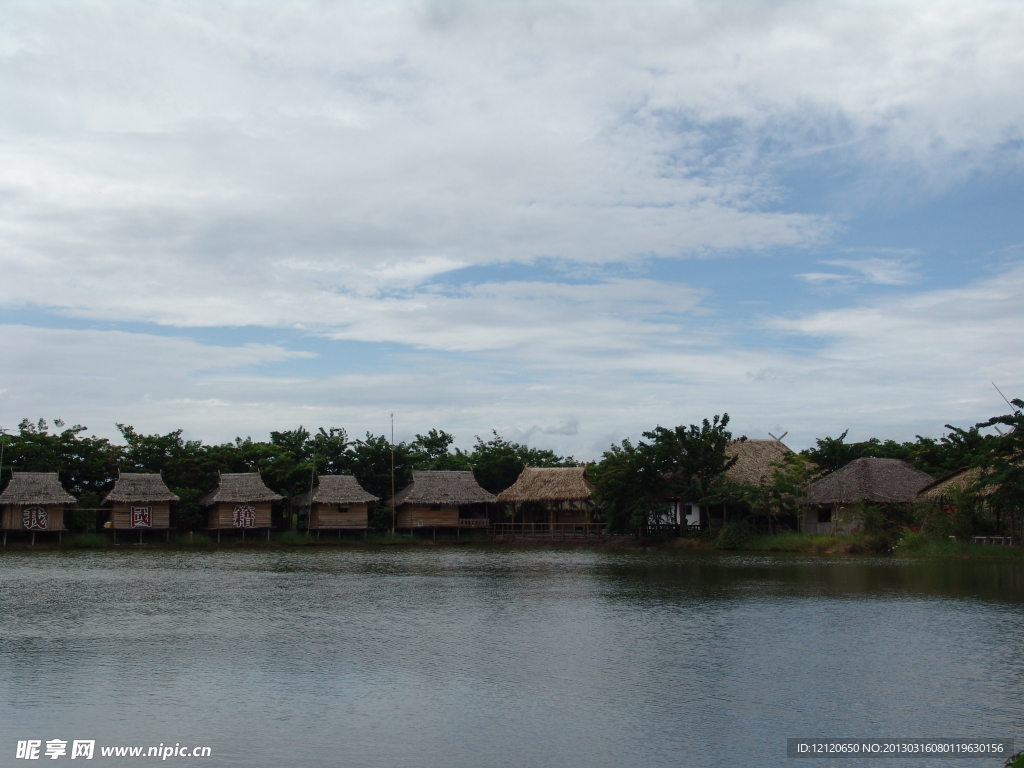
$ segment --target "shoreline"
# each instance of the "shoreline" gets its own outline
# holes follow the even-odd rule
[[[443,536],[436,539],[416,538],[403,535],[375,534],[362,538],[318,538],[292,532],[274,534],[271,540],[223,540],[219,544],[203,532],[189,536],[180,534],[167,541],[113,543],[106,534],[72,534],[64,536],[61,542],[36,540],[34,545],[26,540],[10,539],[0,553],[93,551],[139,552],[144,551],[208,551],[353,550],[388,547],[409,548],[445,548],[452,547],[584,549],[607,550],[646,550],[739,553],[875,556],[1003,560],[1024,560],[1024,548],[1017,546],[1000,546],[926,538],[920,535],[908,536],[891,548],[881,549],[878,542],[862,537],[809,536],[791,533],[768,536],[752,536],[738,546],[726,548],[718,546],[715,539],[618,536],[591,538],[546,539],[539,537],[506,539],[487,536]]]

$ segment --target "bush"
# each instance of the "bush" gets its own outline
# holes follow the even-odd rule
[[[735,550],[740,549],[745,545],[749,538],[746,528],[739,523],[733,523],[725,524],[715,541],[715,546],[717,549],[730,550]]]
[[[392,508],[380,506],[376,507],[368,522],[370,530],[382,532],[390,532],[393,520],[392,515]]]

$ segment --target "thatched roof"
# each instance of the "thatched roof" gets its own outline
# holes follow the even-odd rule
[[[399,506],[403,504],[439,504],[448,506],[492,502],[497,501],[496,497],[480,487],[471,471],[413,471],[412,481],[389,502],[389,506]]]
[[[0,504],[76,504],[76,499],[65,491],[59,481],[57,473],[29,472],[22,472],[12,471],[11,479],[6,488],[0,496]]]
[[[595,489],[594,485],[585,476],[586,466],[577,467],[543,468],[525,468],[513,485],[498,494],[497,499],[502,502],[512,502],[577,501],[590,499]]]
[[[738,456],[738,461],[724,473],[729,481],[744,482],[759,485],[770,478],[774,469],[773,464],[780,464],[793,452],[779,440],[771,439],[732,440],[725,450],[729,457]]]
[[[975,486],[984,474],[982,469],[975,467],[956,471],[935,481],[922,489],[919,493],[919,497],[925,500],[939,502],[952,492],[961,492],[973,486],[978,496],[984,497],[991,496],[996,490],[996,485]]]
[[[265,486],[259,472],[251,473],[234,473],[220,474],[219,484],[201,499],[200,506],[206,506],[221,502],[259,502],[281,500],[282,496],[273,492]]]
[[[810,505],[842,503],[852,503],[862,500],[884,503],[914,502],[919,491],[933,482],[934,478],[901,460],[878,458],[860,458],[825,477],[809,485],[802,503]]]
[[[113,502],[122,502],[126,503],[141,502],[168,502],[178,501],[179,497],[170,491],[159,473],[130,473],[120,472],[113,488],[104,499],[102,503]]]
[[[313,490],[313,502],[329,504],[360,504],[378,501],[376,497],[364,490],[359,484],[355,477],[348,475],[318,475]],[[310,505],[310,492],[308,491],[292,501],[296,506],[303,507]]]

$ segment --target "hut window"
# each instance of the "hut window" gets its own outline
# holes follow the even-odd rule
[[[153,523],[152,518],[152,506],[136,507],[138,506],[131,506],[131,528],[146,527],[152,527]]]
[[[831,508],[825,507],[819,507],[818,512],[818,523],[828,523],[832,521],[832,513]]]
[[[47,512],[44,507],[36,506],[28,507],[22,509],[23,528],[31,530],[47,530]]]
[[[344,514],[348,513],[349,509],[348,507],[343,507],[339,506],[338,509],[338,513],[343,514]]]
[[[431,509],[429,510],[435,511],[440,510],[444,508],[444,505],[440,504],[431,504],[429,508]]]

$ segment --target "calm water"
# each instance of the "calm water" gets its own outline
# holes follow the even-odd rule
[[[1001,563],[688,553],[425,548],[412,550],[174,553],[7,553],[0,556],[0,766],[36,764],[14,759],[17,739],[96,739],[99,745],[191,744],[213,748],[205,766],[463,766],[475,768],[494,766],[795,766],[785,757],[786,737],[871,736],[1013,737],[1024,749],[1024,567]],[[102,759],[85,765],[157,765],[158,759]],[[868,764],[857,760],[807,760],[800,766]],[[989,759],[938,761],[940,765],[1002,765]],[[874,766],[923,765],[919,760],[874,760]]]

